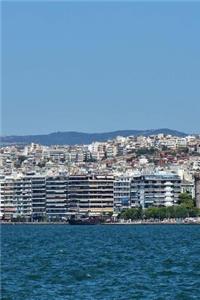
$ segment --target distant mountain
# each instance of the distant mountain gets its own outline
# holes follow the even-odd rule
[[[57,132],[48,134],[38,135],[14,136],[5,136],[1,137],[1,144],[25,144],[36,143],[44,145],[62,145],[69,144],[67,145],[84,144],[89,144],[95,141],[99,141],[100,142],[116,138],[117,136],[121,136],[125,137],[130,136],[141,136],[139,135],[145,136],[156,135],[162,133],[168,135],[183,137],[187,135],[185,133],[174,130],[164,128],[164,129],[139,130],[122,130],[110,132],[100,133],[92,133],[70,132]]]

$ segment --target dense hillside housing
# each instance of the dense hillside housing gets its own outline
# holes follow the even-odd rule
[[[200,136],[174,136],[167,134],[160,133],[155,135],[141,136],[118,136],[110,140],[100,142],[93,142],[88,145],[62,145],[46,146],[32,143],[28,145],[5,145],[0,148],[0,217],[9,220],[13,218],[22,217],[28,220],[48,220],[65,219],[74,214],[108,214],[114,212],[118,213],[126,208],[133,207],[166,206],[176,205],[180,192],[187,192],[198,199],[198,180],[194,181],[194,176],[200,169]]]

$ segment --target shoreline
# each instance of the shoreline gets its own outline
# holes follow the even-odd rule
[[[186,222],[118,222],[102,223],[93,225],[93,226],[98,225],[98,226],[101,225],[200,225],[200,222],[196,222],[188,221]],[[0,222],[0,225],[55,225],[80,226],[92,226],[90,225],[70,225],[69,223],[59,222]]]
[[[101,225],[200,225],[200,222],[140,222],[142,223],[135,222],[131,222],[125,223],[118,222],[114,223],[105,223]]]

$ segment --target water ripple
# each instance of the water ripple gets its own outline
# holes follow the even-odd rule
[[[1,279],[2,287],[2,300],[102,300],[116,300],[143,299],[158,300],[187,299],[199,299],[200,291],[200,226],[185,225],[169,226],[165,225],[157,226],[150,225],[146,226],[76,226],[50,225],[46,226],[18,225],[3,225],[1,232],[2,275]]]

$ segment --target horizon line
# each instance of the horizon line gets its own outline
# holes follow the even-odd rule
[[[90,132],[75,130],[66,130],[60,131],[60,130],[48,132],[49,133],[39,133],[21,134],[1,134],[0,137],[4,137],[3,138],[7,137],[11,137],[24,136],[22,137],[30,136],[49,135],[53,134],[66,133],[76,133],[89,135],[94,134],[105,134],[118,132],[131,131],[135,131],[139,132],[144,131],[144,132],[148,131],[152,131],[165,130],[173,131],[187,135],[200,134],[197,132],[189,133],[181,130],[173,129],[165,127],[161,128],[157,128],[143,129],[122,129],[106,131]]]

